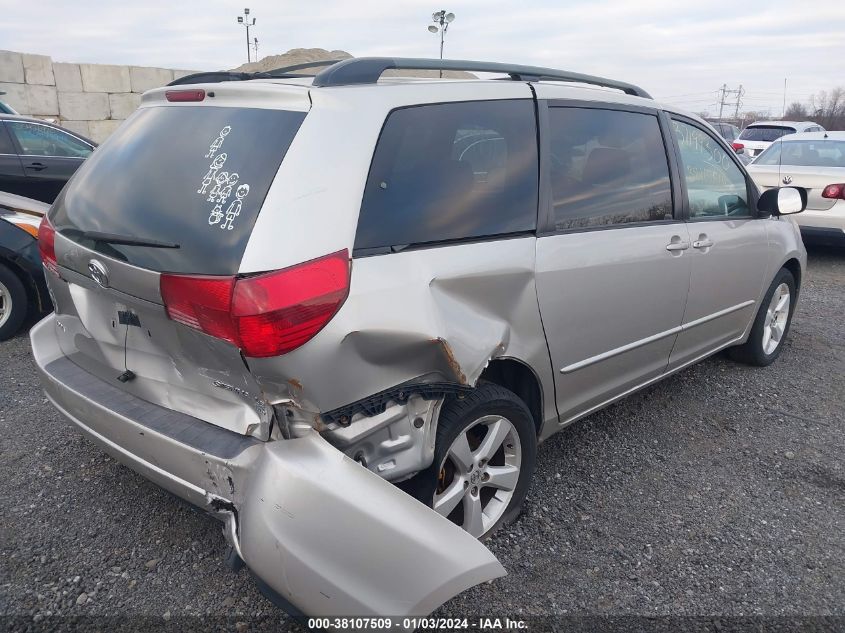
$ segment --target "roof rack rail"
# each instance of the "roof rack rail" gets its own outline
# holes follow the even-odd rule
[[[316,75],[313,83],[314,87],[368,84],[376,83],[385,71],[395,69],[424,70],[465,71],[500,73],[509,75],[511,79],[519,81],[536,81],[545,80],[582,83],[621,90],[630,95],[651,99],[650,95],[640,87],[624,82],[578,73],[548,68],[479,61],[373,57],[361,57],[347,59],[322,70]]]

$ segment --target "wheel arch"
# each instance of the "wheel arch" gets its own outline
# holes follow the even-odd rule
[[[537,434],[539,437],[543,424],[543,401],[544,396],[542,386],[538,376],[530,366],[524,362],[515,358],[507,357],[501,357],[491,360],[478,379],[499,385],[511,391],[523,400],[531,413]]]
[[[784,262],[782,268],[789,270],[795,280],[796,288],[796,292],[800,291],[802,276],[802,268],[800,263],[797,258],[793,257]]]

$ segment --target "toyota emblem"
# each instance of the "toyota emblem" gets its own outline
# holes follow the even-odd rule
[[[109,283],[108,272],[105,266],[97,260],[93,259],[88,262],[88,269],[92,278],[97,284],[103,288],[109,288]]]

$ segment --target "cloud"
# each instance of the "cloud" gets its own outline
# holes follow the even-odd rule
[[[710,107],[721,84],[745,86],[747,107],[780,111],[784,78],[788,78],[787,101],[805,101],[811,93],[845,83],[842,73],[845,45],[840,26],[845,22],[845,3],[832,0],[808,0],[797,5],[785,0],[712,0],[703,4],[676,0],[539,1],[457,0],[443,5],[458,16],[448,31],[445,56],[551,66],[616,78],[642,85],[652,94],[696,111]],[[235,22],[243,7],[223,0],[146,1],[142,3],[44,0],[5,10],[0,32],[3,48],[51,55],[57,61],[133,64],[205,70],[234,67],[246,60],[245,30]],[[312,0],[307,3],[281,3],[274,0],[246,0],[258,22],[250,34],[258,37],[262,57],[300,46],[347,50],[355,55],[437,56],[440,39],[426,30],[431,12],[442,7],[427,0],[375,1]]]

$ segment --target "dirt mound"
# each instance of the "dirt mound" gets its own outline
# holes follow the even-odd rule
[[[329,51],[321,48],[312,48],[306,49],[301,48],[290,50],[283,54],[267,56],[258,61],[242,65],[232,70],[247,72],[266,71],[304,63],[314,61],[347,59],[353,57],[350,53],[340,50]],[[434,78],[438,77],[438,71],[416,70],[387,71],[384,76],[396,76]],[[459,71],[447,71],[442,75],[447,78],[463,78],[470,79],[477,78],[472,73]],[[319,71],[322,67],[316,67],[301,70],[295,72],[305,75],[312,75]]]

